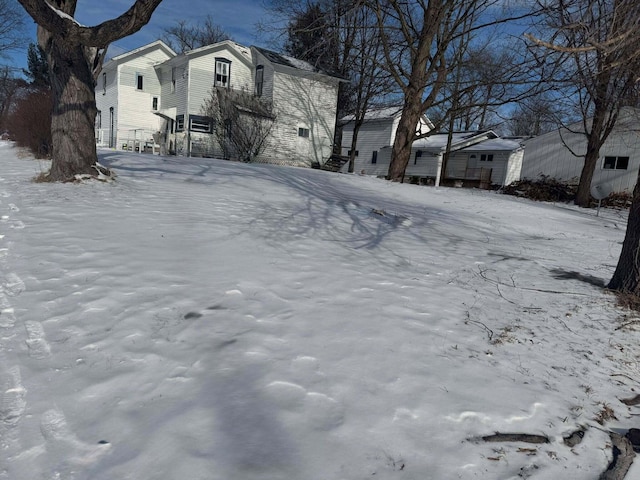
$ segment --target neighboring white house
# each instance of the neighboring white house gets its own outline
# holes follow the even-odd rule
[[[535,180],[544,175],[562,181],[578,181],[584,164],[584,154],[586,153],[587,139],[577,124],[569,128],[564,128],[526,140],[523,166],[521,175],[523,179]],[[614,129],[600,150],[600,158],[593,176],[592,184],[607,192],[631,192],[635,186],[640,165],[640,110],[628,108],[622,111]]]
[[[147,112],[155,117],[151,132],[143,140],[158,143],[161,151],[179,155],[219,156],[220,149],[215,140],[214,129],[224,128],[205,115],[203,107],[206,99],[210,98],[214,89],[223,89],[255,96],[272,104],[275,120],[266,148],[256,161],[291,165],[310,166],[324,163],[331,155],[335,126],[338,87],[340,79],[327,74],[305,62],[258,47],[246,47],[231,41],[224,41],[176,55],[169,51],[162,59],[147,52],[156,52],[163,42],[155,42],[135,51],[116,57],[105,66],[107,75],[106,97],[111,99],[113,105],[100,102],[98,109],[113,108],[115,137],[112,142],[109,135],[98,138],[100,145],[116,148],[132,148],[125,131],[141,129],[147,132]],[[109,94],[109,70],[126,68],[137,73],[142,72],[138,57],[146,60],[144,89],[148,88],[152,100],[151,109],[142,99],[135,102],[120,93],[122,81],[117,81],[113,88],[120,94],[113,96]],[[99,100],[103,90],[98,87],[95,97]],[[154,77],[153,81],[146,82],[147,72]],[[125,111],[122,106],[123,100],[129,105]],[[137,84],[133,82],[135,93]]]
[[[153,143],[152,135],[164,127],[164,121],[154,113],[159,109],[161,89],[160,81],[153,66],[177,55],[163,41],[157,41],[132,51],[114,57],[104,65],[96,86],[96,103],[98,111],[96,119],[96,139],[98,146],[104,147],[133,149]]]
[[[405,172],[405,179],[419,183],[439,185],[443,182],[471,186],[507,185],[519,179],[523,156],[523,147],[519,138],[500,138],[492,131],[474,132],[454,132],[449,140],[448,133],[433,133],[428,136],[415,141],[412,146],[411,156]],[[392,147],[400,115],[397,109],[387,109],[382,111],[375,111],[367,116],[358,135],[355,167],[353,171],[369,175],[387,176],[391,159]],[[343,135],[342,146],[344,155],[348,155],[354,128],[347,123]],[[421,133],[428,133],[434,127],[427,118],[423,116],[419,127]],[[442,171],[445,162],[444,156],[449,142],[449,155],[446,164],[446,172]],[[342,171],[346,171],[347,167],[343,166]]]
[[[396,106],[368,111],[358,132],[354,171],[360,173],[364,172],[369,175],[386,176],[387,170],[382,171],[385,166],[376,162],[380,150],[393,144],[399,121],[402,113],[401,108]],[[354,116],[348,116],[341,120],[343,127],[341,145],[341,155],[346,157],[350,155],[354,129]],[[420,120],[418,129],[420,133],[426,133],[432,130],[433,124],[423,115]],[[345,164],[340,171],[346,172],[349,166]]]

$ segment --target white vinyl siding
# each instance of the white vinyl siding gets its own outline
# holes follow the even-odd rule
[[[106,68],[107,78],[107,93],[103,95],[97,95],[96,100],[104,99],[99,108],[102,112],[102,122],[103,130],[109,127],[108,113],[110,107],[114,107],[115,139],[115,148],[120,149],[124,143],[130,142],[132,138],[145,141],[151,139],[151,135],[155,132],[163,130],[164,122],[161,117],[152,113],[153,96],[161,98],[160,72],[156,72],[155,65],[169,58],[169,54],[162,48],[156,46],[138,52],[123,60],[113,69]],[[143,90],[138,90],[138,75],[143,76]]]
[[[302,165],[322,164],[330,157],[332,148],[337,100],[337,84],[335,80],[322,81],[312,78],[291,75],[275,71],[273,79],[273,100],[276,110],[278,126],[271,141],[278,145],[278,154],[281,158],[281,162]],[[309,141],[309,151],[300,151],[298,128],[302,126],[309,129],[309,137],[304,139]]]
[[[360,172],[365,171],[366,174],[379,176],[383,175],[387,175],[388,171],[381,172],[384,167],[382,164],[372,167],[371,159],[374,152],[379,151],[383,148],[392,146],[400,115],[395,116],[368,120],[364,121],[359,130],[357,141],[357,149],[360,155],[355,159],[354,172]],[[353,128],[354,124],[352,120],[344,126],[342,135],[341,146],[341,155],[347,155],[350,149],[353,136]],[[421,120],[421,131],[427,132],[430,129],[425,121]],[[347,165],[342,169],[346,171]],[[414,158],[410,159],[413,163]],[[378,160],[376,164],[381,163]]]
[[[210,97],[214,83],[216,58],[223,58],[231,62],[231,66],[229,80],[229,88],[237,90],[243,90],[247,92],[253,92],[254,87],[253,82],[253,70],[246,60],[237,55],[233,50],[227,49],[216,49],[208,53],[189,58],[189,88],[188,111],[189,113],[198,115],[202,113],[202,109],[205,99]]]
[[[595,168],[592,185],[606,185],[607,190],[615,192],[632,192],[636,183],[640,161],[640,136],[638,132],[640,128],[640,122],[632,113],[627,115],[623,113],[613,131],[600,150],[600,159],[599,168]],[[564,142],[571,146],[577,154],[582,155],[586,152],[586,138],[583,134],[575,133],[569,133],[566,129],[561,132],[555,131],[530,139],[526,141],[522,171],[522,178],[536,180],[543,174],[561,181],[578,181],[584,162],[584,156],[576,157],[564,146]],[[605,157],[629,157],[627,169],[618,169],[604,168]]]
[[[96,107],[101,113],[101,125],[97,128],[96,135],[97,145],[101,147],[109,147],[109,127],[110,129],[109,116],[110,108],[114,108],[114,111],[117,111],[118,96],[118,88],[116,80],[117,76],[117,71],[115,67],[103,70],[102,77],[103,83],[106,79],[106,86],[103,85],[102,92],[96,96]],[[117,128],[117,121],[114,119],[114,128]]]

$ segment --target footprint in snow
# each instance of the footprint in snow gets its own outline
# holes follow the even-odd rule
[[[12,272],[12,273],[7,274],[5,281],[3,283],[3,289],[6,294],[10,296],[17,296],[25,290],[25,285],[24,283],[17,274]]]
[[[26,406],[26,401],[25,399],[27,390],[22,386],[20,368],[16,365],[7,370],[5,374],[0,376],[1,381],[0,414],[0,422],[7,427],[14,427],[19,423],[23,416]]]
[[[14,311],[6,295],[0,292],[0,328],[10,328],[14,326],[16,322]]]
[[[317,392],[309,392],[302,386],[294,383],[283,381],[275,381],[265,386],[265,395],[276,407],[300,414],[300,420],[314,430],[327,431],[332,430],[340,426],[344,421],[345,410],[344,405],[327,395]]]
[[[47,358],[50,354],[50,347],[46,339],[44,329],[41,323],[36,321],[27,321],[25,324],[25,328],[27,332],[27,337],[26,342],[29,352],[29,356],[33,358],[40,359]]]
[[[47,411],[42,415],[40,429],[43,436],[46,441],[46,448],[48,460],[47,470],[58,472],[59,478],[73,479],[80,467],[87,467],[95,463],[110,450],[110,444],[104,440],[94,444],[89,444],[81,441],[70,428],[62,411],[58,409],[52,409]]]

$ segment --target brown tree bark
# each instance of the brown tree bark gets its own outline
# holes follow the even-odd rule
[[[591,200],[591,185],[600,154],[600,149],[608,135],[603,135],[604,129],[604,112],[597,109],[587,136],[587,147],[584,164],[582,169],[575,200],[575,204],[582,207],[588,207]]]
[[[18,0],[38,25],[38,41],[48,58],[53,100],[52,129],[52,167],[48,178],[53,181],[70,181],[78,174],[87,174],[96,176],[98,172],[94,125],[96,115],[95,92],[96,79],[100,72],[108,44],[136,32],[146,24],[161,0],[137,0],[129,10],[120,16],[93,27],[83,27],[73,20],[78,0]]]
[[[416,131],[422,112],[422,95],[424,88],[420,89],[415,89],[411,92],[407,91],[405,94],[405,102],[398,125],[392,148],[391,161],[388,172],[388,179],[395,182],[403,182],[406,169],[410,159],[411,153],[411,147],[416,135]]]
[[[614,275],[608,285],[609,289],[640,295],[640,177],[639,177],[633,192],[632,204],[630,209],[625,237],[622,249]]]

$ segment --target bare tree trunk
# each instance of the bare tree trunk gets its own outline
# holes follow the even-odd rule
[[[391,157],[392,159],[388,172],[388,179],[392,181],[402,183],[404,180],[404,175],[411,156],[411,147],[416,135],[416,131],[422,112],[422,101],[421,97],[424,89],[415,89],[408,88],[405,94],[405,101],[401,117],[399,121],[392,149]]]
[[[610,289],[628,293],[640,294],[640,175],[633,192],[632,204],[630,209],[626,233],[622,249],[614,275],[608,285]]]
[[[76,174],[96,174],[97,155],[95,137],[95,120],[97,112],[95,98],[95,83],[90,64],[94,59],[86,57],[91,56],[92,50],[77,43],[71,44],[58,37],[52,37],[46,30],[39,28],[39,41],[47,56],[51,72],[51,84],[53,100],[53,111],[51,123],[52,141],[52,166],[48,178],[53,181],[68,181],[73,179]]]
[[[354,173],[355,165],[355,161],[357,142],[359,131],[364,121],[364,116],[358,113],[354,121],[354,125],[349,155],[348,173]]]
[[[90,174],[95,176],[98,172],[94,125],[96,115],[95,92],[95,80],[101,69],[108,45],[112,42],[135,33],[148,23],[152,14],[162,0],[136,0],[132,7],[117,18],[105,21],[93,27],[87,27],[73,21],[78,0],[17,0],[38,25],[38,43],[47,55],[53,99],[52,130],[53,149],[52,153],[53,161],[49,179],[55,181],[72,180],[76,174]]]
[[[575,204],[582,207],[588,207],[591,199],[591,185],[595,169],[599,158],[600,142],[599,138],[600,134],[593,131],[589,136],[587,144],[587,150],[575,200]]]

